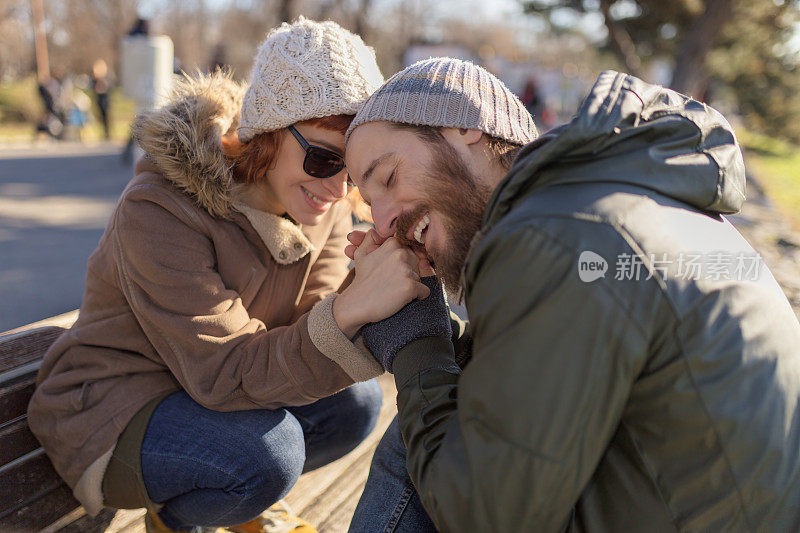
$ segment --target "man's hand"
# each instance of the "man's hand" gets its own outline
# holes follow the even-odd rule
[[[400,350],[408,344],[418,339],[434,337],[440,337],[449,341],[452,335],[449,311],[441,284],[436,277],[424,277],[422,281],[430,290],[430,296],[423,300],[412,301],[392,316],[379,322],[367,324],[362,330],[362,337],[366,346],[388,372],[393,373],[393,364],[395,357]]]
[[[372,229],[364,235],[353,251],[353,258],[355,262],[355,276],[353,282],[336,299],[333,306],[333,315],[341,331],[348,337],[353,337],[363,325],[372,322],[377,322],[391,316],[412,300],[426,298],[430,293],[430,289],[420,281],[420,262],[417,256],[408,248],[400,244],[396,238],[383,239]]]

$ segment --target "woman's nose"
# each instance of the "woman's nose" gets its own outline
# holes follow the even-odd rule
[[[347,180],[348,175],[346,169],[344,169],[333,176],[324,179],[324,188],[333,196],[340,199],[345,197],[348,191]]]

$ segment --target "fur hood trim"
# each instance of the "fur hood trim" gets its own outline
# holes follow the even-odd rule
[[[228,73],[217,71],[211,74],[185,75],[177,80],[167,104],[158,109],[143,112],[137,115],[132,128],[135,141],[146,153],[148,157],[162,172],[165,178],[184,191],[213,216],[229,219],[235,199],[231,165],[222,152],[221,137],[230,131],[235,131],[238,126],[243,94],[246,86],[233,81]]]

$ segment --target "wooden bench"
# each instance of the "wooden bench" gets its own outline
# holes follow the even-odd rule
[[[40,445],[28,428],[26,409],[35,385],[36,375],[41,364],[41,359],[50,345],[77,317],[77,312],[73,312],[0,334],[0,488],[0,531],[53,531],[72,524],[76,531],[88,531],[109,518],[110,512],[91,519],[85,515],[69,489],[56,473]]]
[[[104,510],[96,517],[89,517],[72,495],[71,490],[56,473],[40,445],[28,428],[26,410],[35,385],[36,376],[43,356],[54,340],[77,319],[76,311],[0,334],[0,532],[60,531],[65,532],[144,532],[143,510],[123,511]],[[296,513],[317,527],[320,532],[342,532],[346,530],[366,479],[371,458],[377,443],[396,412],[396,391],[390,375],[379,378],[384,392],[384,402],[378,426],[368,438],[351,453],[335,462],[302,476],[285,499]]]

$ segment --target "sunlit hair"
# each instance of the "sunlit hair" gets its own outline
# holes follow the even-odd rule
[[[487,149],[493,161],[499,164],[505,171],[509,170],[514,160],[522,146],[500,138],[494,137],[484,133],[487,140]],[[432,126],[407,124],[403,123],[392,123],[391,126],[400,130],[409,130],[413,132],[422,140],[432,144],[447,142],[441,132],[441,128]]]
[[[241,184],[250,184],[262,182],[267,180],[268,171],[272,168],[281,143],[285,135],[285,130],[263,132],[257,135],[246,143],[241,143],[235,135],[223,137],[222,142],[223,153],[232,164],[232,172],[234,181]],[[333,115],[325,117],[298,122],[299,125],[309,125],[344,134],[353,120],[354,115]],[[356,188],[350,191],[347,197],[351,204],[353,212],[359,218],[369,221],[369,209],[363,201]]]
[[[493,159],[497,162],[507,171],[509,170],[512,164],[522,147],[521,145],[514,143],[492,136],[486,135],[488,141],[487,148]]]

